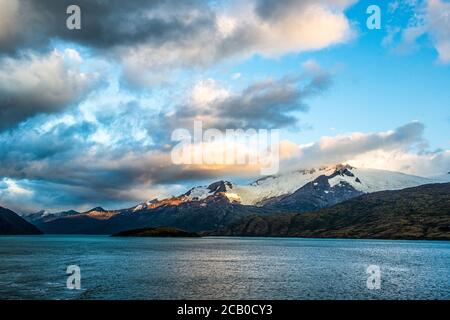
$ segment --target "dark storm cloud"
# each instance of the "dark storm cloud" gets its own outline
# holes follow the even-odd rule
[[[124,75],[124,83],[140,87],[168,81],[170,73],[178,69],[210,66],[219,61],[232,58],[243,59],[252,55],[275,56],[287,53],[321,49],[329,46],[347,41],[352,35],[350,25],[343,12],[350,1],[343,0],[313,1],[278,1],[270,2],[258,0],[250,1],[248,6],[241,7],[242,3],[231,1],[229,11],[220,9],[211,2],[202,0],[162,0],[146,1],[142,0],[120,1],[81,0],[74,2],[68,0],[54,1],[12,0],[2,6],[5,18],[0,24],[0,52],[19,52],[24,49],[42,50],[50,45],[52,39],[80,44],[105,57],[109,57],[122,64]],[[66,7],[75,3],[81,7],[81,30],[70,30],[66,28]],[[342,3],[338,10],[328,10],[336,3]]]
[[[308,4],[310,4],[315,1],[307,0],[287,0],[281,1],[261,0],[256,1],[256,6],[255,10],[258,15],[263,18],[268,19],[276,19],[289,13],[293,8],[304,7]]]
[[[150,42],[156,45],[169,40],[176,41],[203,28],[211,27],[215,23],[214,16],[208,7],[207,2],[196,0],[134,0],[125,2],[120,0],[103,1],[99,0],[61,0],[57,1],[49,0],[11,0],[13,3],[3,8],[15,19],[8,22],[9,32],[0,38],[0,50],[11,51],[26,47],[33,47],[37,48],[47,45],[49,40],[56,38],[73,41],[89,46],[100,48],[108,48],[119,45],[127,45],[145,42]],[[68,6],[75,4],[81,8],[81,30],[69,30],[66,26],[67,17],[66,10]]]

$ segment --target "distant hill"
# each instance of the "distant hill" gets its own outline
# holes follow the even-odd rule
[[[118,237],[200,237],[200,235],[196,233],[188,232],[177,228],[163,227],[159,227],[157,228],[144,228],[125,231],[120,232],[113,235],[113,236]]]
[[[30,223],[12,211],[6,208],[0,207],[0,235],[32,235],[43,234],[40,230]]]
[[[210,234],[214,235],[235,236],[260,236],[344,238],[404,239],[435,239],[450,240],[450,182],[441,184],[431,184],[395,191],[384,191],[366,194],[318,211],[299,214],[288,214],[264,216],[252,215]]]

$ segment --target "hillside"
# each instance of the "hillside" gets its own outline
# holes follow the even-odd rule
[[[37,228],[12,211],[6,208],[0,207],[0,235],[31,235],[42,234],[42,232]]]
[[[443,184],[432,184],[395,191],[384,191],[362,195],[330,207],[314,212],[299,214],[292,214],[261,216],[255,215],[248,217],[210,234],[214,235],[237,236],[260,236],[346,238],[404,239],[441,239],[450,240],[450,183]]]

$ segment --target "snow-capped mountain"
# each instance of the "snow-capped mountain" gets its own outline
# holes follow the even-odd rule
[[[291,194],[308,183],[313,181],[322,175],[329,176],[333,176],[329,181],[331,187],[337,185],[341,182],[346,182],[358,191],[365,193],[375,192],[385,190],[397,190],[426,184],[440,182],[435,179],[431,179],[402,173],[384,170],[360,168],[355,168],[348,165],[339,165],[334,166],[308,169],[309,170],[298,170],[274,176],[270,176],[256,181],[248,185],[235,187],[235,192],[240,198],[242,204],[260,205],[271,198]],[[351,174],[340,175],[342,174],[334,175],[335,172],[346,170]]]
[[[236,185],[228,181],[219,181],[206,186],[193,187],[185,193],[177,196],[160,200],[154,199],[127,209],[108,211],[101,208],[95,208],[87,212],[66,215],[50,219],[44,217],[37,225],[45,232],[50,233],[109,234],[140,227],[165,226],[176,227],[196,232],[215,229],[250,215],[269,215],[289,212],[296,213],[318,210],[367,193],[386,190],[395,190],[427,184],[442,182],[437,180],[383,170],[355,168],[348,165],[336,165],[336,166],[294,171],[260,179],[247,185]]]
[[[298,213],[317,210],[323,208],[328,207],[361,195],[365,193],[353,187],[354,183],[361,184],[361,180],[350,171],[351,167],[347,166],[338,167],[331,175],[322,175],[298,189],[294,193],[270,198],[262,202],[264,208],[274,208]],[[348,183],[349,179],[353,183]]]
[[[160,200],[154,199],[140,204],[131,209],[135,212],[143,210],[154,209],[161,206],[168,205],[177,205],[188,202],[196,201],[205,202],[215,196],[223,196],[233,203],[239,203],[245,205],[251,205],[262,206],[274,199],[292,194],[309,183],[314,181],[322,176],[329,177],[328,182],[331,188],[340,185],[347,184],[352,187],[359,193],[368,193],[386,190],[397,190],[420,185],[432,183],[443,182],[436,179],[432,179],[391,171],[374,169],[358,168],[347,165],[338,164],[334,166],[305,169],[289,172],[274,176],[265,177],[247,185],[235,185],[228,181],[221,181],[215,182],[207,186],[198,186],[191,189],[185,193],[179,196]]]
[[[140,204],[133,208],[132,209],[133,212],[142,211],[140,210],[156,209],[156,208],[168,205],[179,205],[183,203],[194,202],[201,202],[206,203],[216,197],[224,197],[231,203],[240,203],[240,199],[238,195],[234,192],[234,187],[232,183],[227,181],[218,181],[213,183],[208,186],[199,186],[192,188],[185,193],[179,196],[160,200],[156,199],[151,200]]]

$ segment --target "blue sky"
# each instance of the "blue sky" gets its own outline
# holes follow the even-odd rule
[[[117,0],[101,3],[80,0],[82,30],[67,30],[65,25],[67,1],[60,1],[0,0],[0,162],[0,205],[24,212],[46,209],[54,211],[72,208],[83,210],[96,205],[118,208],[156,197],[162,197],[183,192],[191,186],[221,179],[244,182],[257,178],[255,169],[234,166],[208,167],[177,166],[170,161],[171,133],[178,128],[191,128],[194,120],[203,120],[205,128],[229,129],[240,128],[280,129],[285,153],[281,154],[281,170],[296,162],[298,167],[329,165],[341,162],[426,176],[442,175],[450,170],[450,2],[443,0],[381,1],[381,30],[369,30],[366,26],[368,1],[338,0],[308,1],[277,1],[253,0],[244,5],[239,1],[132,1],[126,9]]]

